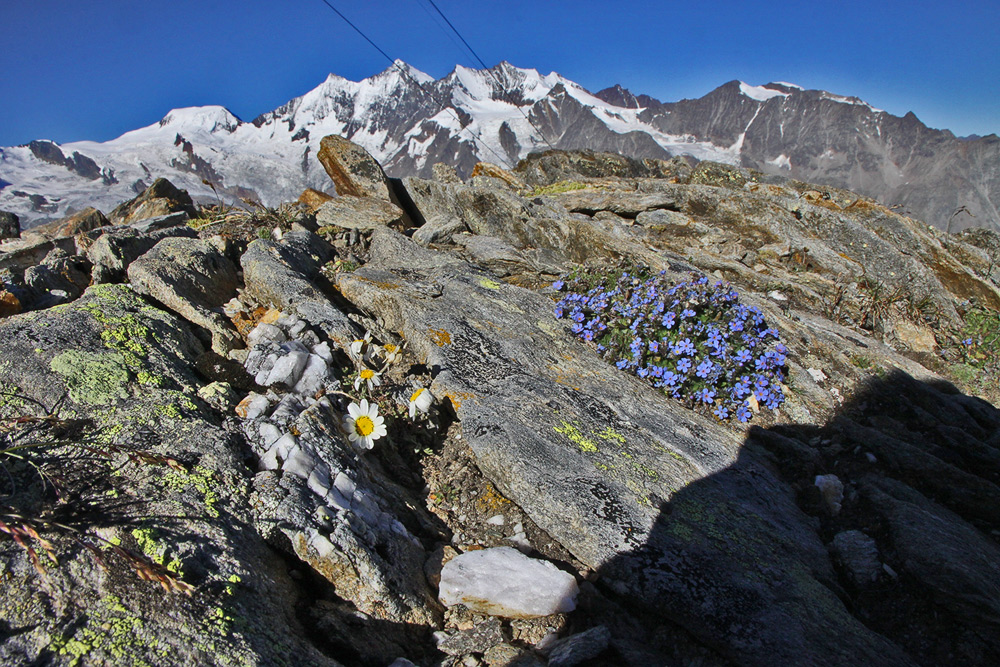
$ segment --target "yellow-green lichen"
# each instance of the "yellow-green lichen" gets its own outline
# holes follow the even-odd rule
[[[601,432],[597,433],[597,436],[606,441],[614,441],[623,446],[626,442],[625,436],[615,431],[609,427],[605,427]]]
[[[138,383],[142,385],[159,387],[165,385],[165,379],[162,377],[145,370],[140,370],[137,374],[136,378]]]
[[[183,412],[175,403],[163,404],[165,405],[156,406],[155,410],[157,414],[167,417],[174,420],[180,420],[184,418]]]
[[[219,500],[218,494],[214,488],[214,472],[202,466],[195,466],[190,472],[182,472],[172,468],[164,475],[163,480],[166,488],[179,493],[181,493],[192,487],[201,497],[204,504],[206,513],[215,519],[220,515],[217,507]]]
[[[99,405],[105,405],[128,396],[126,388],[129,376],[123,355],[115,353],[106,353],[98,354],[77,350],[69,350],[51,359],[50,369],[62,376],[72,399],[77,402]]]
[[[566,421],[562,421],[561,426],[554,427],[555,431],[565,436],[572,442],[578,446],[582,452],[589,453],[593,453],[598,451],[598,447],[592,439],[588,438],[575,426]]]
[[[157,394],[158,398],[164,402],[152,406],[153,414],[172,420],[178,421],[183,419],[190,413],[197,413],[198,407],[188,396],[181,392],[176,390],[163,390]]]
[[[18,386],[0,381],[0,415],[9,416],[13,416],[21,411],[25,405],[25,400],[21,397],[21,393]]]
[[[641,472],[654,481],[658,480],[660,476],[658,472],[650,467],[640,463],[633,463],[634,467]]]
[[[97,298],[80,306],[81,310],[90,314],[93,319],[105,326],[100,335],[105,346],[122,354],[129,367],[140,368],[143,360],[148,356],[148,343],[159,340],[157,334],[132,312],[114,315],[102,306],[101,301],[114,304],[116,311],[125,308],[136,310],[145,310],[150,307],[127,286],[111,285],[97,285],[89,288],[87,294]]]
[[[575,181],[564,180],[556,183],[544,186],[539,186],[527,193],[526,197],[535,197],[545,195],[559,194],[577,190],[585,189],[588,185]]]
[[[178,575],[182,575],[181,566],[181,562],[175,558],[167,558],[168,547],[155,538],[155,530],[148,528],[136,528],[130,531],[140,550],[154,562],[164,567],[168,570]]]
[[[479,285],[487,289],[494,290],[499,290],[501,286],[499,282],[486,278],[481,278],[477,281]]]
[[[147,635],[142,618],[135,615],[114,595],[108,595],[100,600],[86,615],[86,622],[74,627],[72,634],[51,637],[49,648],[52,652],[64,658],[65,663],[71,667],[96,662],[88,656],[97,650],[106,654],[102,661],[113,658],[116,663],[125,660],[136,667],[149,667],[150,663],[139,657],[140,652],[147,652],[151,650],[163,659],[169,657],[165,648],[145,646],[143,637]]]

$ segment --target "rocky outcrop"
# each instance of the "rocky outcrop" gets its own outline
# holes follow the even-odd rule
[[[118,225],[130,224],[148,218],[163,216],[178,212],[185,212],[191,217],[196,217],[197,213],[195,209],[191,198],[186,191],[177,188],[165,178],[159,178],[134,199],[124,202],[111,211],[108,217],[113,224]]]
[[[376,227],[388,225],[392,223],[401,221],[404,215],[403,211],[397,206],[385,199],[378,199],[370,197],[358,197],[351,195],[342,195],[334,199],[321,204],[316,211],[316,222],[320,227],[333,226],[345,229],[371,230]]]
[[[31,294],[30,309],[43,309],[62,303],[76,300],[90,284],[91,264],[85,257],[80,255],[69,256],[65,251],[54,249],[46,255],[40,264],[29,268],[24,273],[24,285]]]
[[[231,299],[239,284],[235,267],[218,249],[209,242],[192,238],[174,237],[161,240],[127,267],[127,276],[136,291],[151,297],[188,321],[210,331],[212,350],[225,357],[233,349],[243,344],[231,322],[221,313],[223,304]]]
[[[302,193],[297,200],[297,202],[307,207],[313,214],[324,203],[333,199],[331,195],[311,188],[307,188]]]
[[[19,632],[4,632],[0,652],[4,664],[26,664],[41,660],[59,664],[115,662],[120,664],[277,663],[294,654],[313,664],[336,665],[303,638],[290,594],[297,588],[283,563],[265,545],[260,534],[243,528],[250,524],[250,477],[242,465],[239,438],[197,398],[193,363],[202,346],[181,320],[150,306],[126,286],[96,286],[69,307],[0,321],[5,356],[0,366],[5,418],[35,410],[19,400],[76,415],[36,429],[34,435],[61,446],[47,461],[61,461],[61,488],[74,494],[59,522],[71,527],[50,538],[60,563],[45,562],[43,575],[33,569],[22,549],[9,539],[0,540],[6,584],[1,597],[5,620]],[[135,566],[183,591],[183,581],[198,586],[195,594],[167,593],[155,582],[140,582],[132,571]],[[20,501],[30,476],[13,470]],[[91,447],[100,447],[100,455],[80,458]],[[17,524],[5,505],[4,525]],[[3,433],[17,445],[24,434]],[[39,348],[38,335],[45,335],[45,349]]]
[[[0,240],[15,238],[19,238],[21,230],[18,216],[12,213],[5,211],[0,211]]]
[[[0,255],[6,308],[41,308],[29,288],[56,294],[59,275],[72,283],[64,304],[0,319],[0,461],[10,475],[0,481],[0,605],[10,628],[0,628],[0,655],[6,663],[279,663],[291,657],[312,664],[626,664],[991,665],[999,659],[996,531],[1000,531],[1000,411],[973,392],[992,397],[986,344],[962,342],[969,313],[1000,309],[992,236],[947,236],[847,191],[776,179],[743,167],[631,161],[606,155],[549,153],[516,180],[485,167],[467,183],[448,176],[403,182],[418,227],[369,219],[341,233],[276,224],[270,238],[247,241],[220,224],[200,232],[162,217],[104,230],[87,249],[95,277],[132,283],[84,285],[89,270],[78,256],[56,251],[28,268]],[[780,409],[753,406],[753,427],[674,399],[609,363],[555,314],[556,278],[582,266],[616,275],[637,263],[677,283],[695,272],[729,282],[783,342]],[[340,193],[341,206],[390,201]]]
[[[816,664],[836,664],[850,654],[890,664],[910,664],[900,651],[853,619],[821,582],[834,578],[824,548],[775,479],[769,479],[763,463],[740,453],[740,440],[731,431],[669,409],[667,403],[618,377],[612,367],[564,339],[560,330],[545,324],[551,307],[548,299],[465,269],[418,271],[380,256],[378,266],[343,275],[338,287],[352,302],[378,305],[374,314],[391,330],[401,331],[422,360],[440,369],[431,388],[436,396],[452,397],[470,448],[484,474],[543,529],[589,568],[603,570],[605,583],[686,627],[707,642],[726,637],[724,653],[745,664],[768,664],[776,655]],[[670,516],[698,535],[697,513],[711,507],[712,530],[740,535],[739,556],[730,560],[717,549],[695,550],[692,545],[713,541],[709,535],[678,538],[657,524],[665,500],[707,478],[719,480],[691,499],[691,519]],[[770,580],[772,565],[784,591],[782,596],[762,595],[757,582]],[[409,287],[434,283],[446,299]],[[793,588],[788,572],[812,573]],[[752,489],[739,485],[745,475],[757,480]],[[819,605],[828,611],[818,617],[806,612]],[[738,612],[720,601],[741,600]],[[802,628],[804,618],[815,618],[815,624]],[[393,253],[405,263],[406,253]],[[779,587],[776,579],[764,587]]]
[[[44,239],[51,239],[72,237],[78,234],[98,229],[110,224],[108,220],[100,210],[89,207],[79,212],[60,220],[34,227],[25,234],[25,238]]]
[[[337,135],[329,135],[322,139],[317,157],[334,184],[338,194],[388,200],[390,198],[386,175],[381,166],[363,148]]]
[[[198,232],[182,224],[186,218],[169,214],[161,218],[145,219],[138,222],[141,229],[133,225],[114,226],[103,233],[85,249],[86,255],[93,265],[92,279],[96,283],[122,282],[131,263],[147,252],[164,238],[177,237],[195,238]],[[171,225],[149,231],[149,220],[167,220]]]

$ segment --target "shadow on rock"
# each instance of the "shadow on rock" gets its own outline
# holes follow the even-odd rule
[[[725,470],[687,486],[661,505],[660,516],[646,543],[607,562],[600,570],[599,588],[625,607],[637,601],[655,617],[666,617],[733,662],[741,665],[948,664],[985,665],[1000,661],[1000,500],[1000,411],[984,401],[962,394],[946,383],[924,384],[899,371],[870,381],[824,425],[788,425],[751,429],[737,460]]]

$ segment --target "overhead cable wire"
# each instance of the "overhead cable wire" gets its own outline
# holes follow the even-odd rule
[[[333,5],[327,0],[320,0],[326,5],[384,57],[411,83],[438,105],[440,109],[449,113],[458,124],[460,131],[466,131],[472,136],[474,143],[478,139],[479,144],[495,156],[508,167],[513,168],[510,160],[502,156],[486,143],[482,136],[474,132],[467,126],[463,126],[459,118],[447,102],[443,102],[435,95],[429,91],[418,81],[412,77],[408,71],[392,58],[360,29]]]
[[[555,148],[549,141],[545,135],[544,131],[533,122],[527,114],[525,114],[522,108],[511,100],[507,93],[506,87],[495,74],[485,63],[453,24],[447,17],[433,0],[426,0],[435,10],[458,37],[466,48],[497,85],[508,103],[512,104],[521,114],[525,119],[539,134],[548,147],[554,150]]]

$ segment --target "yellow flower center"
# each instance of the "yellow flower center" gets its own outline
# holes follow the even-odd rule
[[[374,371],[367,369],[362,369],[359,376],[363,379],[368,380],[372,379],[374,376]]]
[[[385,345],[384,348],[388,353],[394,353],[399,349],[395,345],[390,343]]]
[[[416,401],[417,399],[422,393],[425,389],[424,388],[420,388],[413,393],[410,398],[410,402]]]
[[[363,437],[370,435],[374,430],[374,424],[371,418],[365,415],[361,415],[355,420],[354,427],[357,434]]]

